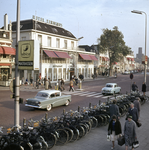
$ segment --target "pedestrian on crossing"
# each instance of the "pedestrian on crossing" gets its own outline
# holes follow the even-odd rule
[[[74,93],[73,82],[73,80],[71,79],[70,83],[70,87],[69,91],[71,91],[71,89]]]

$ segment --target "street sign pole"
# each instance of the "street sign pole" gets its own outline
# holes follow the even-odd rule
[[[18,128],[20,127],[19,123],[20,117],[20,113],[19,98],[19,79],[18,64],[18,42],[20,39],[20,0],[17,0],[17,21],[16,36],[16,49],[15,64],[15,93],[14,108],[14,126],[18,127]]]

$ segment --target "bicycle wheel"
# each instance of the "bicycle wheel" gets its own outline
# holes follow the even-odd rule
[[[73,130],[74,136],[73,134],[73,138],[69,141],[72,142],[76,141],[79,137],[79,131],[76,127],[72,126],[69,126],[70,129]]]
[[[58,132],[59,136],[57,140],[56,145],[62,145],[67,143],[69,138],[69,134],[67,133],[68,132],[63,129],[57,129],[56,131]]]
[[[79,123],[79,125],[80,125],[84,128],[85,134],[84,132],[84,136],[88,133],[89,127],[86,123]]]
[[[44,136],[43,137],[45,141],[46,141],[48,145],[48,149],[50,149],[56,145],[57,139],[56,135],[52,133],[44,133]]]
[[[33,150],[33,145],[29,142],[22,142],[21,145],[24,149],[25,150]]]
[[[9,144],[4,147],[3,150],[23,150],[25,149],[21,146],[17,144],[13,143],[11,144]]]
[[[91,120],[92,128],[93,129],[95,129],[98,125],[98,121],[95,117],[91,116],[93,117],[90,117],[92,121]]]
[[[84,136],[85,134],[84,128],[80,125],[76,125],[75,127],[79,130],[79,136],[78,140]]]
[[[69,143],[72,139],[74,135],[73,130],[69,128],[65,128],[63,129],[67,131],[69,135],[68,141]]]

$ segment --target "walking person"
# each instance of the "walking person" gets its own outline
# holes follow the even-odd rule
[[[118,120],[116,115],[114,115],[113,114],[112,119],[109,124],[108,129],[108,134],[110,134],[110,140],[112,141],[112,145],[111,149],[114,149],[115,147],[115,139],[116,141],[121,133],[122,135],[121,124],[119,120]]]
[[[136,125],[134,121],[132,120],[132,116],[129,115],[128,117],[128,121],[127,119],[124,126],[124,130],[125,144],[125,150],[128,150],[128,146],[132,146],[132,150],[134,150],[133,143],[133,141],[134,143],[137,138],[136,131]]]
[[[119,112],[119,108],[116,104],[116,100],[113,100],[113,102],[110,106],[109,108],[110,120],[110,122],[114,114],[117,118],[118,120],[119,118],[119,114],[120,116]]]
[[[145,82],[143,82],[142,86],[142,90],[144,97],[145,95],[146,90],[146,86]]]
[[[132,104],[131,102],[130,107],[128,111],[129,115],[132,116],[132,120],[136,122],[138,122],[138,119],[139,117],[137,108],[135,108],[133,102]]]
[[[136,99],[133,103],[135,108],[137,108],[138,112],[138,120],[140,116],[140,107],[141,109],[140,98],[138,97],[136,97]]]
[[[70,83],[70,87],[69,91],[71,91],[71,89],[74,93],[73,82],[73,80],[71,79]]]
[[[49,81],[48,88],[48,89],[52,89],[50,78],[48,78],[48,83]]]

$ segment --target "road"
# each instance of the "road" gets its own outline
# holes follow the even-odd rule
[[[83,91],[68,92],[69,87],[67,83],[65,86],[66,90],[62,93],[67,94],[71,94],[72,96],[72,101],[69,106],[62,106],[54,108],[52,108],[52,110],[48,112],[48,117],[58,116],[62,114],[64,108],[66,111],[73,110],[77,110],[78,106],[83,107],[88,107],[90,102],[92,105],[96,105],[101,100],[102,102],[106,101],[106,100],[108,96],[103,96],[101,93],[101,88],[108,82],[116,82],[121,88],[122,86],[122,93],[126,93],[126,91],[130,92],[131,79],[130,81],[129,75],[118,75],[118,77],[116,78],[111,78],[103,77],[93,80],[88,80],[83,82],[83,86],[82,87]],[[14,125],[14,103],[13,99],[10,99],[10,95],[13,94],[8,90],[4,90],[5,87],[1,88],[0,89],[0,96],[1,94],[0,103],[0,117],[1,123],[0,121],[0,126],[9,127],[10,127]],[[20,125],[22,125],[23,119],[24,118],[29,119],[31,118],[35,120],[40,119],[44,116],[47,111],[43,110],[34,109],[25,107],[24,104],[20,104]],[[24,100],[27,98],[35,96],[37,92],[37,89],[30,89],[29,90],[27,86],[25,88],[21,88],[20,93],[20,98],[21,96]],[[134,75],[134,79],[131,81],[133,82],[135,81],[141,91],[142,82],[144,77],[143,74],[138,73]],[[147,81],[149,80],[149,76],[147,76]],[[76,89],[79,87],[73,87]],[[149,83],[146,84],[149,85]]]

